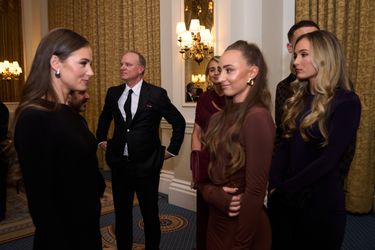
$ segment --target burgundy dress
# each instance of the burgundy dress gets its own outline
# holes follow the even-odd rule
[[[199,188],[204,198],[210,205],[207,235],[207,249],[217,250],[248,249],[261,250],[270,249],[271,245],[271,230],[269,221],[264,207],[264,203],[272,155],[275,132],[275,126],[270,112],[265,107],[253,107],[248,112],[246,116],[240,133],[241,137],[240,141],[245,151],[245,166],[228,178],[223,177],[221,169],[225,166],[212,165],[210,183],[199,184]],[[242,194],[240,214],[235,217],[228,217],[229,206],[231,199],[231,195],[226,193],[222,190],[222,186],[238,187]],[[223,155],[227,152],[217,152]]]
[[[197,104],[196,111],[195,123],[199,125],[204,133],[206,131],[209,123],[209,120],[213,114],[217,112],[224,106],[225,102],[225,96],[220,96],[213,90],[209,90],[201,95],[198,100]],[[199,190],[197,190],[197,210],[196,217],[197,217],[196,248],[198,250],[202,250],[206,249],[206,232],[207,228],[209,207],[200,194]]]
[[[222,109],[225,103],[225,98],[224,96],[220,96],[213,90],[208,90],[208,91],[201,95],[198,100],[196,110],[195,123],[196,123],[201,127],[204,132],[206,131],[208,126],[209,120],[213,114],[214,114],[221,109]]]

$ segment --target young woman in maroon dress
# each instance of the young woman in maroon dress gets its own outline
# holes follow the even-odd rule
[[[245,41],[237,41],[226,49],[220,60],[221,73],[219,77],[219,81],[227,100],[226,104],[222,110],[212,116],[206,133],[202,139],[203,145],[208,151],[210,156],[209,173],[210,181],[199,184],[199,189],[210,208],[206,243],[207,249],[212,250],[249,249],[264,250],[271,248],[271,230],[264,206],[264,201],[272,155],[275,131],[275,127],[270,111],[270,95],[267,85],[267,68],[262,54],[258,47]],[[231,187],[236,189],[238,194],[241,193],[241,209],[236,217],[231,216],[230,207],[233,195],[226,193],[224,187]]]
[[[192,134],[191,150],[202,150],[201,139],[202,133],[206,132],[210,117],[223,108],[225,102],[225,98],[218,81],[218,76],[220,75],[219,58],[220,57],[216,56],[211,58],[207,65],[205,74],[208,81],[212,83],[212,87],[198,98],[196,110],[195,122]],[[197,198],[196,202],[197,206],[196,217],[196,250],[202,250],[206,249],[206,234],[208,218],[208,204],[203,199],[198,189],[197,192]]]

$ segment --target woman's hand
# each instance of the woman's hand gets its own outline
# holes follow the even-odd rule
[[[106,151],[107,145],[107,141],[103,141],[98,144],[98,145],[102,150]]]
[[[234,217],[239,215],[240,211],[240,206],[242,194],[236,194],[238,195],[233,195],[230,203],[229,208],[228,214],[230,217]],[[233,194],[238,192],[238,188],[225,187],[224,185],[223,190],[223,191],[229,194]]]

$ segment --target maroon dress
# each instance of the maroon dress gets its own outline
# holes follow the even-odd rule
[[[220,96],[213,90],[209,90],[201,95],[198,100],[196,110],[195,123],[199,125],[204,133],[206,131],[209,123],[209,120],[213,114],[219,111],[224,106],[225,102],[225,96]],[[197,225],[196,236],[196,250],[202,250],[206,249],[206,234],[208,219],[208,214],[209,208],[207,203],[205,202],[200,193],[197,189],[197,211],[196,216],[197,220],[196,225]]]
[[[244,149],[245,153],[245,166],[236,172],[228,178],[224,177],[221,170],[224,166],[213,165],[211,171],[210,182],[200,184],[199,188],[204,198],[210,205],[207,235],[207,249],[212,250],[237,250],[242,249],[267,250],[271,248],[271,230],[269,220],[265,211],[264,202],[272,156],[275,131],[274,123],[270,113],[265,107],[252,107],[248,112],[244,120],[240,133],[241,137],[240,142]],[[224,192],[222,186],[239,187],[239,193],[242,193],[240,214],[235,217],[228,217],[229,206],[231,199],[231,195]],[[217,152],[218,155],[225,155],[228,153],[224,152]]]
[[[196,110],[195,123],[199,125],[205,133],[205,130],[206,132],[208,126],[209,120],[213,114],[222,109],[225,103],[225,98],[224,96],[220,96],[213,90],[208,90],[208,91],[201,95],[198,100]]]

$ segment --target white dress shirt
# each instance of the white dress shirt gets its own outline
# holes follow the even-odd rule
[[[141,79],[138,83],[131,88],[133,91],[131,102],[131,108],[132,118],[133,118],[137,110],[139,101],[140,93],[142,85],[143,79]],[[124,92],[123,92],[118,101],[118,106],[124,119],[124,122],[126,119],[126,114],[124,109],[124,105],[128,96],[128,91],[129,93],[130,88],[126,85]],[[124,151],[124,155],[128,156],[128,150],[127,145],[126,143]]]
[[[133,118],[137,110],[139,101],[140,93],[142,85],[143,80],[141,80],[132,88],[133,92],[132,96],[131,109],[132,116]],[[128,91],[129,93],[130,88],[126,85],[124,92],[123,92],[118,101],[118,106],[124,119],[124,122],[126,119],[126,114],[124,109],[124,105],[128,96]]]

